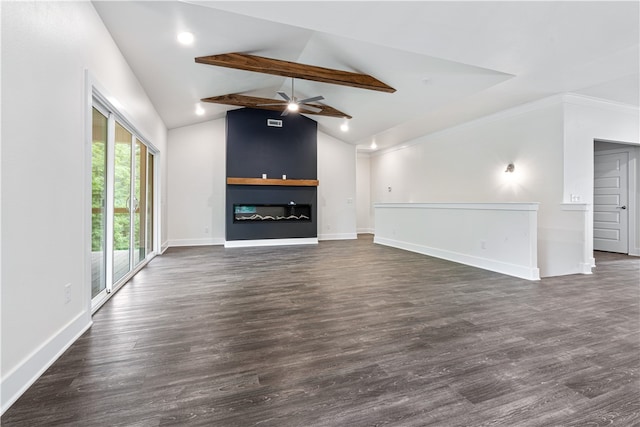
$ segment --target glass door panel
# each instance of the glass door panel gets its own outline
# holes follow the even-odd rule
[[[134,234],[134,240],[133,244],[134,252],[134,267],[146,258],[146,227],[147,205],[147,147],[140,141],[136,139],[135,152],[135,176],[133,212]]]
[[[106,175],[107,153],[107,138],[108,118],[99,111],[93,107],[92,128],[92,146],[91,150],[92,158],[91,164],[92,172],[92,201],[91,208],[92,212],[91,245],[91,298],[95,297],[106,288]]]
[[[116,121],[115,126],[114,190],[113,233],[113,283],[117,282],[131,270],[131,214],[130,210],[134,206],[134,202],[131,198],[132,173],[132,134]]]
[[[153,219],[154,221],[153,212],[153,208],[154,200],[153,196],[154,180],[154,158],[152,153],[148,151],[147,164],[147,177],[146,220],[146,253],[148,254],[153,251],[154,246]]]

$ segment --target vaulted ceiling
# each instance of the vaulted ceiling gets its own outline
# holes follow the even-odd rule
[[[393,94],[306,80],[296,80],[296,97],[324,96],[324,103],[350,115],[349,132],[341,132],[342,118],[312,116],[322,131],[367,151],[374,140],[379,148],[401,144],[414,138],[514,106],[562,92],[571,92],[638,106],[639,102],[639,33],[639,2],[509,1],[387,1],[280,1],[188,1],[131,2],[93,1],[94,6],[169,129],[222,117],[237,106],[199,102],[204,98],[232,94],[278,99],[275,91],[291,92],[290,78],[196,63],[196,57],[236,52],[367,74],[397,89]],[[178,43],[175,36],[184,30],[193,33],[196,41],[188,47]],[[194,114],[199,103],[205,115]]]

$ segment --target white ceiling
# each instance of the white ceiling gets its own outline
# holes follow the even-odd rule
[[[242,52],[325,67],[368,73],[398,90],[392,94],[296,79],[296,97],[323,95],[327,104],[353,116],[348,133],[340,131],[341,119],[311,115],[323,132],[366,150],[374,139],[379,149],[408,141],[414,138],[520,104],[561,92],[571,92],[639,106],[640,10],[638,1],[612,2],[548,1],[469,1],[357,1],[353,2],[331,1],[250,1],[130,2],[94,1],[93,4],[169,129],[223,117],[226,111],[237,107],[204,103],[205,116],[196,116],[195,108],[201,98],[236,93],[276,99],[276,90],[291,91],[291,79],[195,63],[194,57],[234,52]],[[195,34],[195,43],[187,48],[176,41],[176,34],[186,30]]]

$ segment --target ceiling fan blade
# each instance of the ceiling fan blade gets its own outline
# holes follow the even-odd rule
[[[299,107],[301,109],[308,110],[315,113],[318,113],[322,111],[322,109],[317,107],[311,106],[307,104],[300,104]]]
[[[289,113],[289,109],[287,108],[285,108],[283,112],[282,111],[281,116],[287,116]]]
[[[282,97],[286,102],[287,100],[287,102],[291,100],[291,98],[284,92],[277,92],[278,95]]]
[[[314,102],[326,99],[322,96],[316,96],[308,98],[301,100],[297,101],[300,103]]]

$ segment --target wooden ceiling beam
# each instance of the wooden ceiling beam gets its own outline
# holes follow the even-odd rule
[[[303,64],[240,53],[229,53],[217,55],[196,57],[194,62],[198,63],[237,69],[261,73],[308,80],[360,88],[391,93],[397,90],[369,75]]]
[[[221,104],[277,111],[284,111],[288,102],[266,98],[247,96],[239,94],[229,94],[200,99],[203,102],[216,103]],[[332,117],[352,119],[351,116],[332,107],[322,104],[309,103],[308,105],[322,110],[318,112],[305,111],[302,107],[298,113],[305,114],[311,114]],[[262,105],[265,104],[277,104],[279,105]]]

